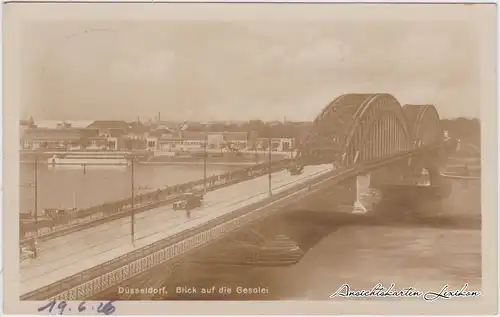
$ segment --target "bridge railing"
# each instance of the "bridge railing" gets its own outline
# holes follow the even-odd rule
[[[44,219],[38,222],[38,239],[42,240],[56,236],[66,234],[62,231],[68,231],[75,227],[80,227],[84,225],[96,224],[105,218],[111,220],[117,219],[119,215],[125,215],[131,211],[132,201],[131,197],[111,203],[107,203],[83,210],[75,212],[74,216],[55,220]],[[155,208],[161,205],[170,203],[186,192],[195,191],[204,189],[205,179],[199,179],[199,180],[187,182],[182,184],[171,186],[134,196],[134,212],[140,212]],[[207,191],[212,191],[222,187],[245,181],[268,173],[269,167],[269,163],[261,163],[242,169],[211,176],[206,178],[206,187]],[[23,224],[24,234],[21,232],[21,244],[27,243],[34,238],[37,228],[33,222],[32,224]],[[279,171],[289,166],[290,159],[283,159],[271,162],[270,168],[272,173]]]

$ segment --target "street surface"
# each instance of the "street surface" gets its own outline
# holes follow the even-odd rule
[[[38,258],[22,262],[20,271],[21,289],[22,294],[26,293],[110,260],[134,250],[131,241],[131,218],[123,218],[67,235],[49,240],[40,243],[40,249]],[[135,216],[135,247],[139,248],[201,224],[268,197],[268,174],[254,179],[210,192],[205,195],[202,208],[194,209],[191,214],[191,218],[187,219],[185,210],[173,210],[170,205],[146,211]],[[307,166],[302,175],[291,176],[288,171],[281,171],[272,175],[272,189],[275,194],[314,177],[332,170],[331,165]]]

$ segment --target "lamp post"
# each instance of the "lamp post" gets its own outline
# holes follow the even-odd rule
[[[204,143],[204,184],[204,193],[206,193],[207,187],[206,185],[207,181],[207,148],[208,140],[208,136],[206,133]]]
[[[255,164],[258,164],[259,163],[259,159],[257,149],[257,141],[254,137],[253,145],[255,160]]]
[[[34,210],[35,230],[35,244],[38,236],[38,155],[35,155],[34,179]],[[33,255],[35,259],[37,256],[37,249],[36,244],[34,249],[33,247]]]
[[[131,156],[131,195],[132,193],[131,202],[131,239],[132,245],[136,246],[135,245],[135,209],[134,211],[135,205],[135,195],[134,174],[134,158],[135,157]]]
[[[271,150],[272,146],[271,143],[272,139],[271,136],[271,132],[269,128],[268,139],[268,186],[269,196],[272,196],[272,175],[271,170],[272,154]]]

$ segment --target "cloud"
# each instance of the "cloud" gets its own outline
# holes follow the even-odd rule
[[[173,73],[173,69],[176,61],[176,56],[174,51],[154,51],[152,52],[145,52],[139,55],[133,56],[127,56],[127,55],[116,58],[110,65],[110,69],[113,75],[131,80],[142,79],[150,80],[159,77],[164,77]]]
[[[293,47],[288,53],[285,49],[274,47],[269,53],[272,58],[286,68],[300,68],[301,70],[306,69],[309,71],[318,71],[318,69],[327,70],[335,70],[338,66],[338,64],[343,62],[350,54],[350,49],[344,42],[336,40],[323,41],[325,40],[307,45],[307,47],[300,47],[294,51]]]

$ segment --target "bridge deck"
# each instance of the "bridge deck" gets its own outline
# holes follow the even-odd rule
[[[127,217],[40,243],[40,250],[38,258],[21,264],[20,275],[20,287],[21,295],[110,260],[132,251],[134,248],[131,244],[131,219]],[[210,220],[257,202],[268,197],[268,176],[267,175],[210,192],[205,195],[203,206],[192,211],[190,220],[186,216],[186,212],[182,210],[173,210],[171,205],[157,208],[136,215],[135,228],[136,248],[142,247],[183,231],[203,224]],[[272,181],[273,192],[277,193],[332,170],[331,165],[307,166],[301,175],[292,176],[289,172],[283,171],[273,174]]]

